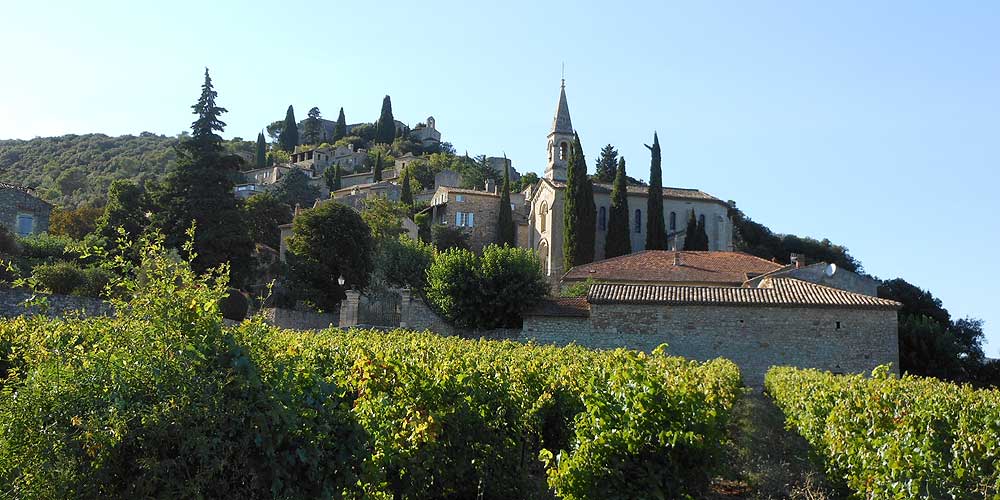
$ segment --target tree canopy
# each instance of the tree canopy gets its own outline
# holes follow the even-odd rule
[[[380,115],[375,127],[375,142],[383,144],[392,144],[396,136],[395,120],[393,116],[390,96],[386,95],[383,100],[381,111]]]
[[[295,148],[299,143],[299,136],[298,127],[295,119],[293,106],[289,105],[286,112],[286,117],[279,133],[278,140],[279,147],[286,152],[293,152]]]

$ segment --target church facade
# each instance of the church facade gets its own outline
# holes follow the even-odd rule
[[[529,206],[528,225],[528,241],[519,241],[519,245],[531,247],[537,251],[545,272],[551,281],[558,281],[567,270],[563,265],[562,242],[564,201],[568,161],[574,135],[564,84],[561,89],[552,128],[547,137],[548,160],[543,178],[525,194]],[[663,205],[663,218],[668,236],[668,246],[672,249],[683,248],[685,228],[692,209],[699,219],[704,219],[710,251],[731,251],[733,246],[733,224],[729,214],[731,205],[700,190],[666,187],[662,189]],[[629,227],[633,252],[645,250],[648,187],[630,185],[628,189]],[[594,182],[594,199],[597,215],[595,241],[595,260],[605,259],[605,245],[612,185]]]

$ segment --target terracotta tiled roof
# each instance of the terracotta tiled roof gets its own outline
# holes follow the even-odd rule
[[[495,197],[499,198],[501,194],[492,192],[480,190],[460,188],[453,187],[447,186],[440,186],[439,189],[445,190],[450,193],[465,194],[479,195],[484,196]]]
[[[591,287],[587,300],[592,304],[642,304],[665,305],[697,305],[817,307],[877,309],[899,309],[903,305],[894,301],[846,291],[789,278],[772,278],[762,282],[760,288],[724,287],[710,287],[598,284]]]
[[[737,286],[752,277],[779,269],[781,265],[764,259],[740,252],[676,251],[649,250],[574,267],[562,279],[570,281],[593,279],[603,281],[673,284],[680,283],[695,283]],[[675,255],[679,255],[679,265],[675,265]]]
[[[574,298],[550,298],[544,299],[534,308],[527,313],[527,315],[540,316],[573,317],[589,317],[589,304],[586,297],[576,297]]]

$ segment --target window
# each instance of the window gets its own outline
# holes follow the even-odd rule
[[[670,212],[669,221],[669,227],[670,231],[675,231],[677,226],[677,216],[676,212]]]
[[[836,329],[838,330],[841,329],[841,323],[840,321],[836,321],[835,328]]]
[[[456,196],[456,202],[464,202],[464,195],[458,194]]]
[[[640,209],[636,209],[634,213],[634,233],[641,233],[642,221],[642,213]]]
[[[18,213],[16,220],[16,226],[18,235],[23,237],[32,234],[34,227],[34,217],[32,214]]]
[[[559,159],[562,160],[566,160],[568,157],[568,147],[569,147],[567,142],[561,142],[560,144],[560,148]]]
[[[698,217],[698,223],[703,226],[705,225],[705,215],[703,214]]]
[[[474,227],[474,214],[465,212],[456,212],[456,226],[463,227]]]
[[[605,231],[607,227],[607,220],[606,208],[602,206],[599,208],[598,221],[598,230]]]
[[[539,224],[540,232],[546,232],[546,221],[547,217],[548,209],[547,203],[543,201],[540,208],[539,213]]]

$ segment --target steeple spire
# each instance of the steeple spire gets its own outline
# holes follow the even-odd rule
[[[553,123],[552,133],[554,134],[559,133],[572,135],[574,131],[572,126],[565,90],[565,80],[562,79],[560,95],[556,112]]]
[[[569,112],[565,89],[565,78],[561,82],[560,95],[551,131],[548,135],[548,163],[545,172],[545,177],[551,180],[560,181],[566,181],[566,170],[570,149],[574,139],[574,132]]]

